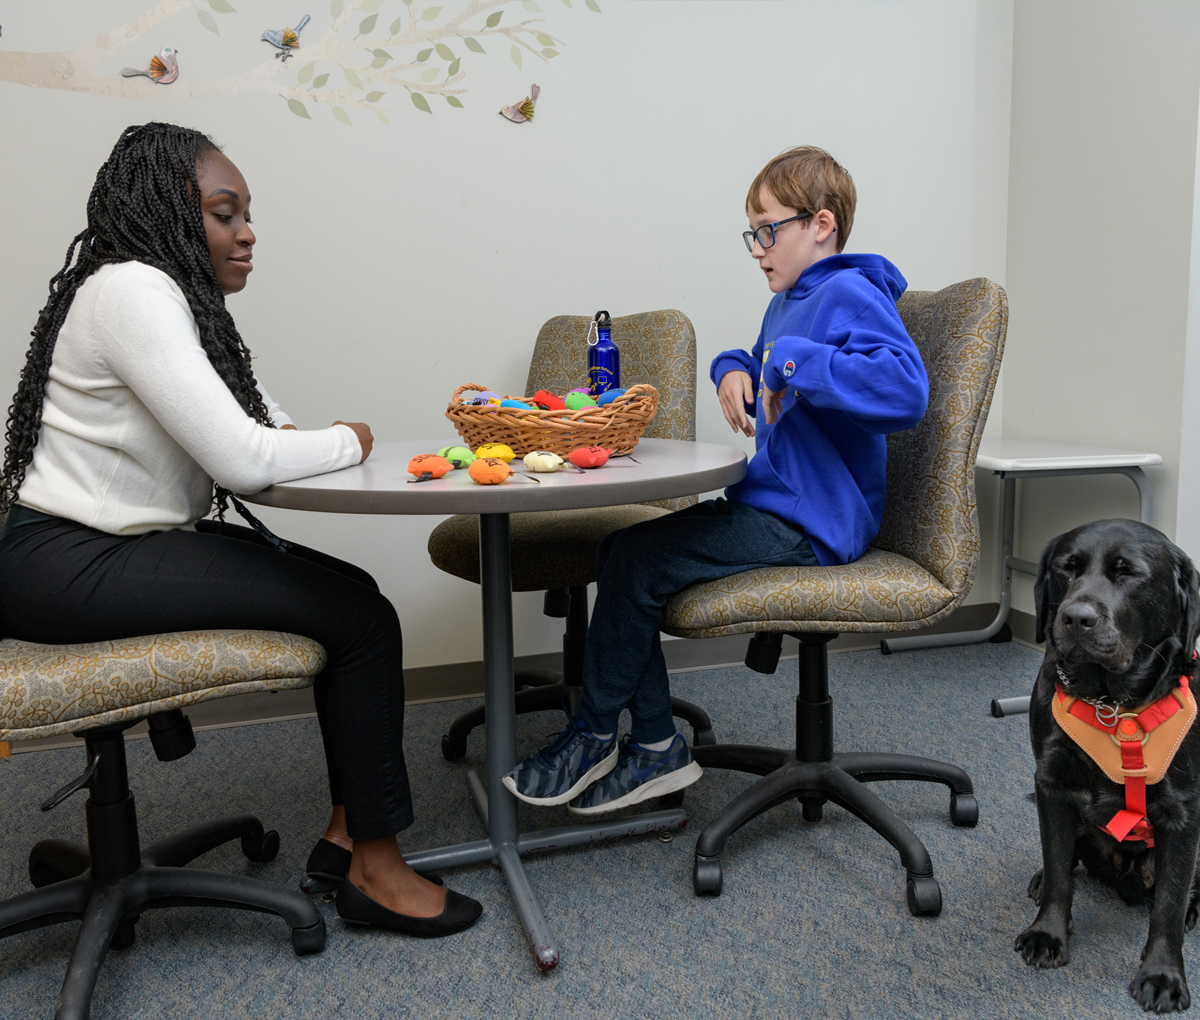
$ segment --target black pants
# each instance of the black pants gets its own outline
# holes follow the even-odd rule
[[[296,544],[288,554],[279,553],[250,528],[199,521],[195,531],[158,531],[136,536],[114,536],[77,523],[14,506],[0,535],[0,633],[27,641],[54,644],[93,642],[158,633],[211,629],[279,630],[312,638],[326,649],[330,660],[313,687],[325,750],[332,802],[345,805],[349,835],[356,839],[385,838],[412,824],[413,816],[402,742],[404,703],[401,629],[394,608],[365,570]]]

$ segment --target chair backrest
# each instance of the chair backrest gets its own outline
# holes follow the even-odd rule
[[[689,319],[679,310],[667,309],[615,317],[612,321],[612,339],[621,351],[621,386],[628,387],[638,383],[650,383],[658,389],[659,401],[656,414],[644,433],[645,437],[695,441],[696,371],[695,331]],[[559,393],[587,384],[587,336],[591,317],[563,315],[548,320],[541,329],[534,348],[525,393],[528,397],[542,388]],[[695,503],[694,496],[655,503],[673,510]]]
[[[887,494],[881,529],[874,546],[916,560],[961,599],[969,591],[979,562],[980,544],[973,469],[999,371],[1006,333],[1008,310],[1005,290],[989,280],[978,277],[935,292],[907,292],[898,303],[899,312],[924,361],[930,384],[929,410],[914,429],[888,435]]]

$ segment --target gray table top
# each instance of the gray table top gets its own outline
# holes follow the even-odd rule
[[[742,451],[714,444],[643,438],[631,457],[612,458],[606,466],[581,473],[573,469],[547,474],[533,474],[517,458],[511,463],[516,475],[501,485],[479,485],[470,479],[466,470],[454,470],[443,478],[413,484],[406,468],[413,455],[434,452],[446,444],[440,439],[375,444],[371,456],[363,464],[338,471],[273,485],[257,494],[244,497],[248,502],[284,508],[341,513],[408,514],[508,513],[598,507],[665,499],[720,489],[744,478],[747,458]]]

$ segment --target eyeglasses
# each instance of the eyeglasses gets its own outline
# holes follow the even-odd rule
[[[753,231],[746,231],[742,235],[748,251],[752,253],[755,240],[765,250],[773,246],[775,242],[775,228],[789,222],[811,218],[812,212],[804,212],[795,216],[762,226]]]

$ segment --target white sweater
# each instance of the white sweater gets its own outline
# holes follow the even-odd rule
[[[113,534],[126,535],[191,526],[210,511],[212,480],[237,493],[254,493],[273,483],[332,471],[360,462],[362,452],[354,431],[344,424],[319,431],[282,431],[259,425],[244,411],[200,347],[198,328],[181,290],[167,274],[136,261],[102,267],[79,288],[60,332],[50,366],[40,437],[17,498],[20,504]],[[262,390],[262,394],[276,426],[292,422]]]

